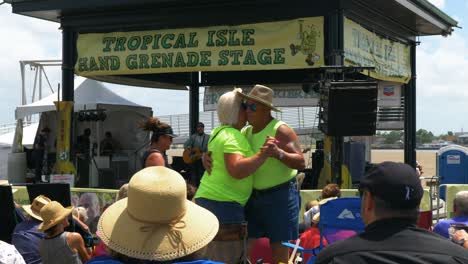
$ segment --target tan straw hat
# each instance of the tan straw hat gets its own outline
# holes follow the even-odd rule
[[[43,222],[39,225],[38,230],[43,231],[47,230],[56,225],[61,221],[70,215],[73,209],[73,205],[66,208],[63,207],[59,202],[55,201],[51,201],[51,202],[45,205],[44,206],[40,211],[40,215],[43,220]]]
[[[0,185],[3,185],[1,186],[6,185],[10,185],[8,180],[0,180]]]
[[[98,224],[98,230],[101,240],[111,249],[129,257],[146,260],[166,261],[176,259],[194,253],[209,243],[217,233],[219,225],[216,215],[186,199],[186,184],[182,176],[175,171],[161,166],[154,166],[143,169],[132,176],[128,186],[128,197],[116,202],[103,212]]]
[[[238,92],[241,96],[245,98],[259,103],[268,107],[274,111],[278,112],[282,111],[278,109],[272,104],[273,100],[273,91],[271,88],[261,85],[256,84],[253,88],[247,95],[242,93],[243,92]]]
[[[40,221],[43,221],[42,217],[40,215],[40,210],[47,204],[51,202],[51,200],[47,197],[43,195],[38,195],[33,201],[31,205],[24,205],[22,206],[25,211],[32,217]]]

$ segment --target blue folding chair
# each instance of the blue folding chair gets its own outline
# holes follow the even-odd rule
[[[329,244],[345,239],[362,232],[365,227],[362,221],[360,210],[361,204],[361,199],[356,197],[347,197],[345,198],[340,198],[331,200],[320,206],[320,219],[319,223],[320,237],[320,246],[314,249],[305,249],[301,247],[298,247],[297,251],[303,253],[312,253],[312,255],[307,262],[307,264],[314,264],[316,256],[324,247],[323,242],[324,237]],[[283,243],[283,245],[293,248],[296,246],[290,243]]]

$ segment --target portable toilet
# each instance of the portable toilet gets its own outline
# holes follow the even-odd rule
[[[456,145],[451,145],[444,147],[440,148],[437,154],[437,171],[439,178],[439,184],[468,184],[468,149],[462,146]],[[440,192],[440,198],[445,199],[445,190],[443,187]]]

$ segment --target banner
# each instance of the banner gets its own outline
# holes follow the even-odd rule
[[[309,107],[318,106],[319,96],[318,94],[311,90],[306,93],[302,90],[302,86],[297,84],[291,85],[283,84],[285,85],[267,85],[272,88],[274,93],[273,98],[273,105],[280,107],[294,107],[305,106]],[[204,111],[216,111],[217,107],[217,103],[221,95],[225,93],[233,90],[233,86],[211,86],[205,88],[204,97]],[[242,89],[243,93],[248,93],[252,87],[236,86]]]
[[[56,101],[55,103],[57,110],[57,143],[56,150],[57,154],[56,158],[56,162],[53,169],[54,174],[75,174],[75,169],[73,163],[70,162],[70,140],[71,118],[71,114],[73,110],[74,101]]]
[[[309,17],[286,21],[239,25],[235,26],[217,26],[201,28],[170,29],[147,31],[79,34],[77,42],[78,57],[74,73],[85,76],[136,74],[205,71],[231,71],[299,69],[315,68],[324,65],[324,46],[323,17]]]
[[[410,46],[384,38],[368,30],[349,19],[345,18],[344,29],[344,53],[346,66],[370,66],[376,69],[370,72],[371,77],[381,80],[403,83],[408,83],[411,77]]]

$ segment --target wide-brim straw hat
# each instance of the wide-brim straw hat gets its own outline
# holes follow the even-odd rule
[[[53,201],[43,206],[40,211],[40,215],[42,219],[43,222],[39,225],[38,230],[41,231],[45,231],[56,225],[62,221],[72,213],[73,207],[74,206],[70,206],[66,208],[64,208],[59,202],[55,201]]]
[[[38,195],[33,201],[31,205],[24,205],[22,206],[25,211],[32,217],[40,221],[43,221],[42,217],[40,215],[40,210],[47,204],[51,202],[51,200],[47,197],[43,195]]]
[[[128,186],[128,197],[116,202],[104,211],[100,218],[98,225],[98,230],[101,240],[112,250],[129,257],[145,260],[167,261],[189,255],[206,246],[217,234],[219,225],[216,215],[186,199],[186,184],[182,176],[177,172],[161,166],[146,167],[132,176]]]
[[[277,112],[281,112],[281,110],[280,110],[273,105],[273,91],[271,88],[261,85],[256,84],[248,94],[245,94],[241,92],[238,92],[241,96],[245,98],[256,102],[266,106],[270,108],[272,110]]]

